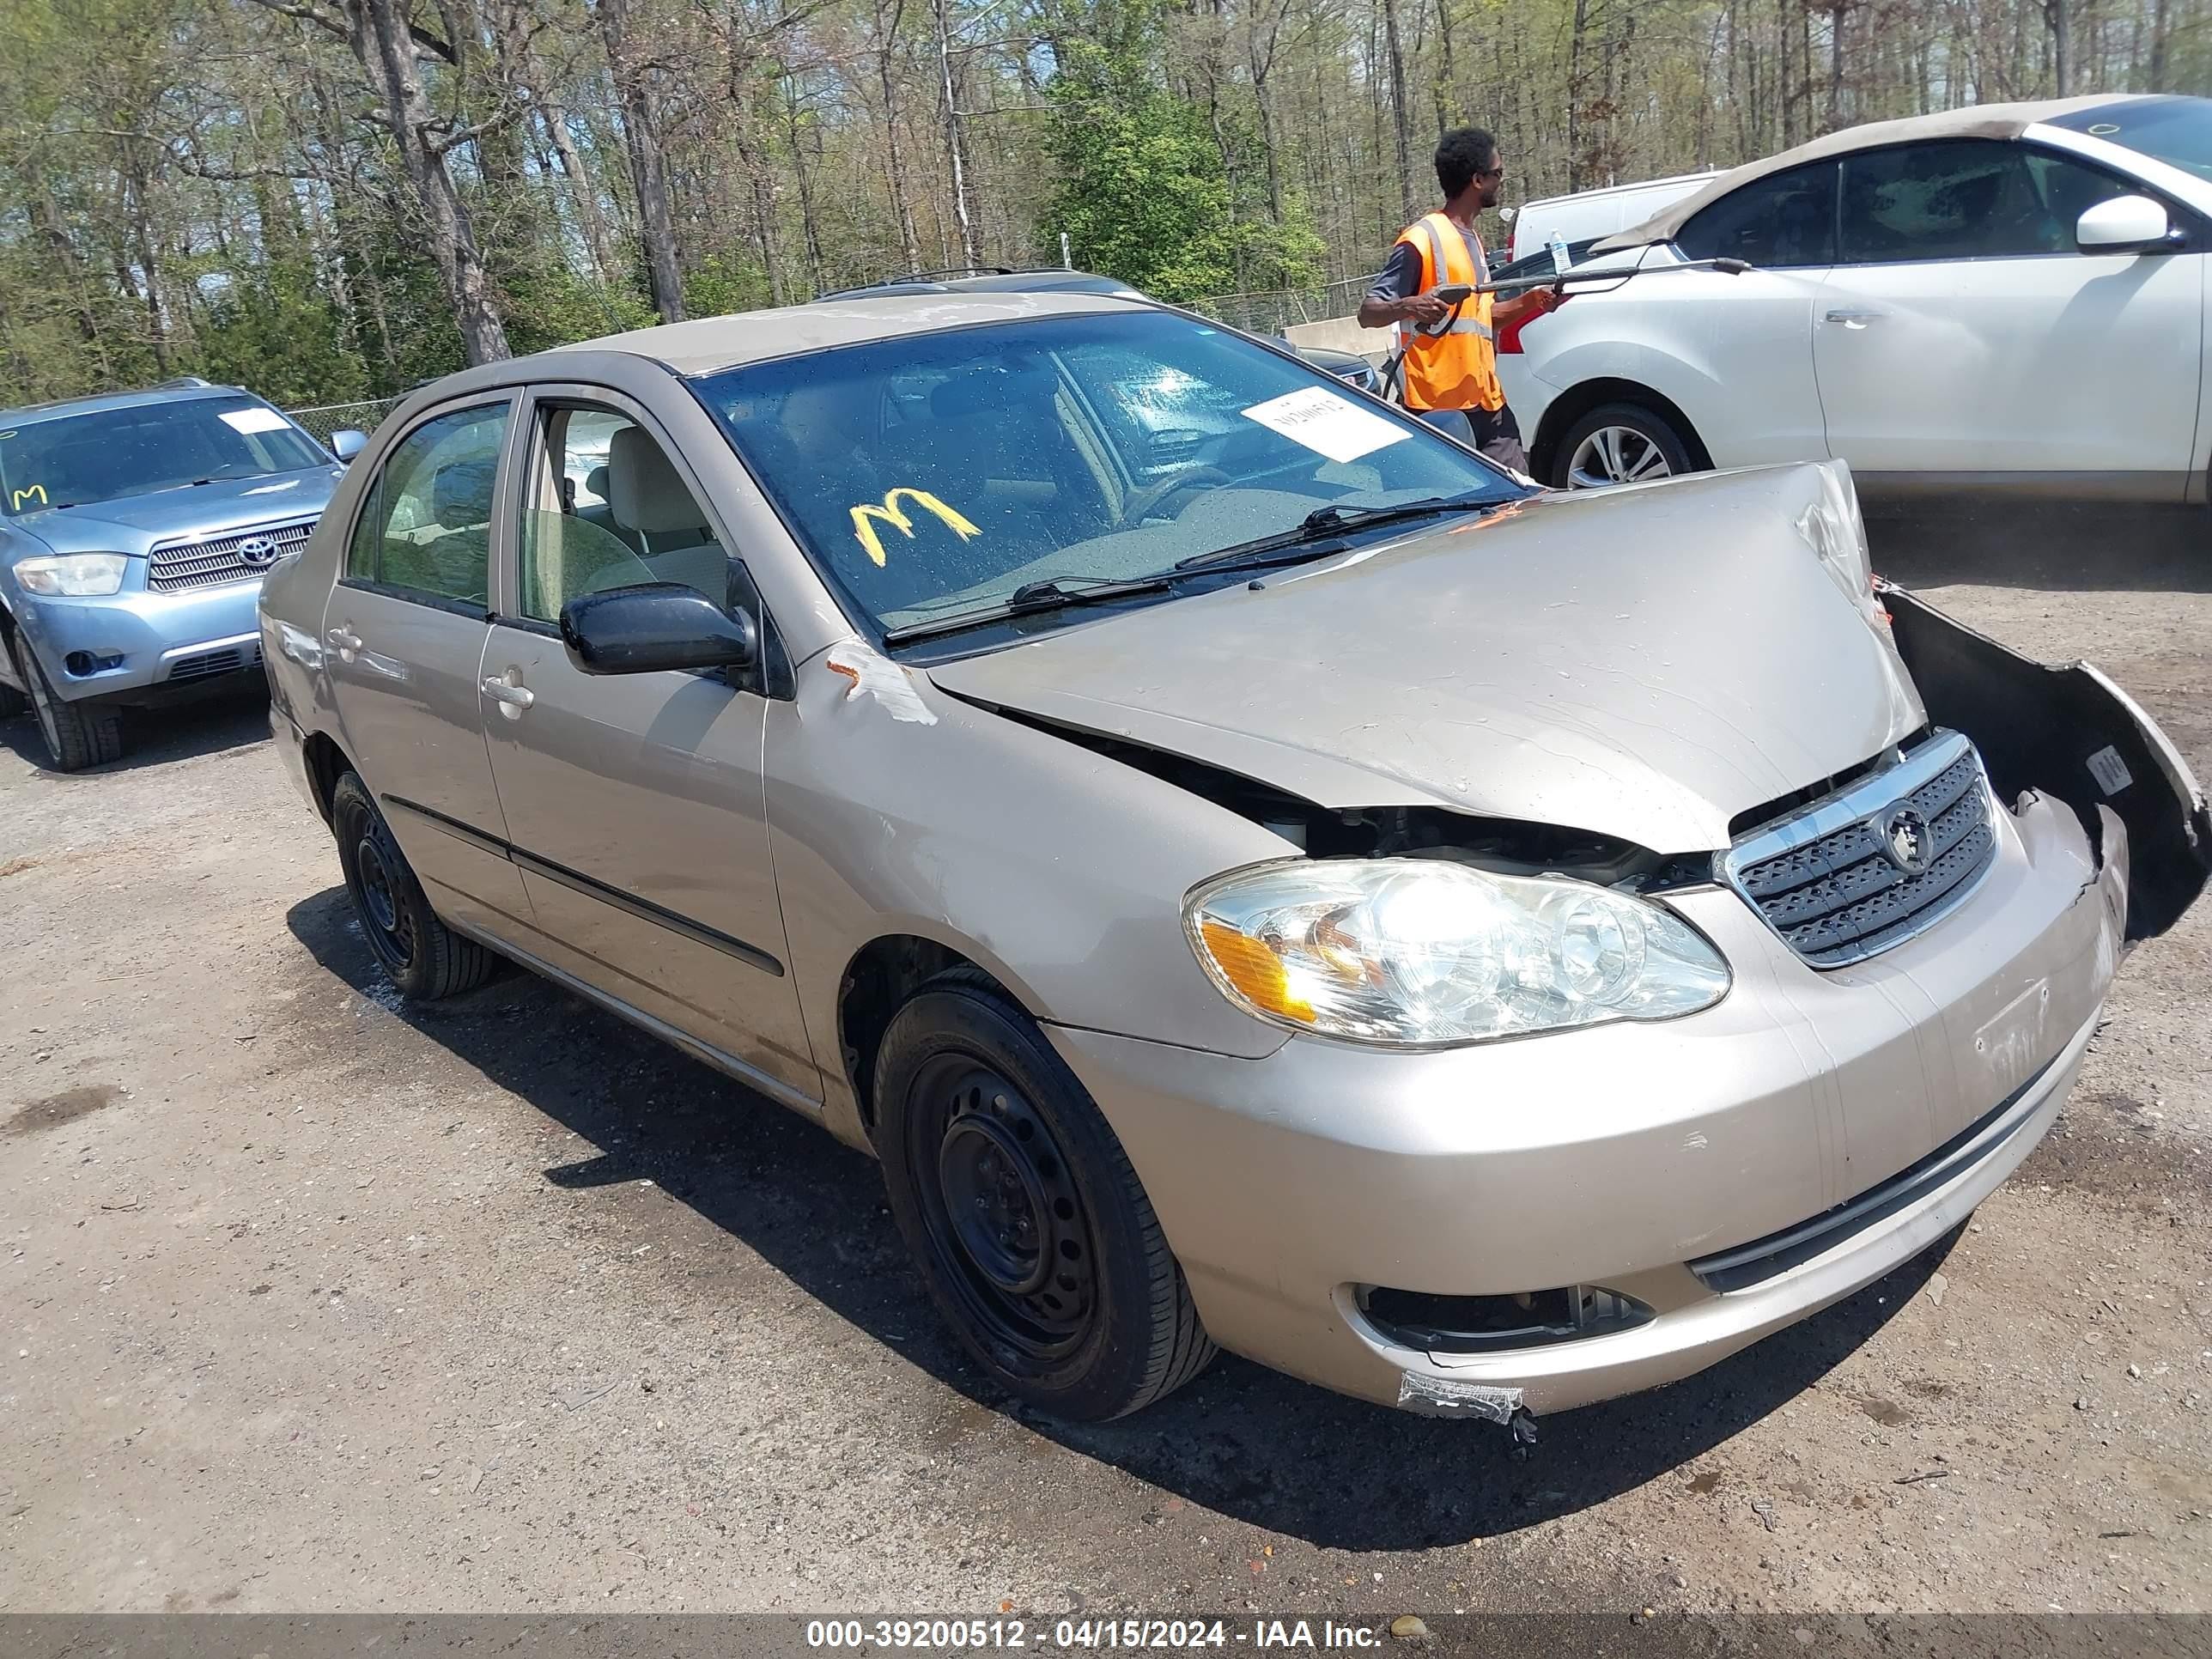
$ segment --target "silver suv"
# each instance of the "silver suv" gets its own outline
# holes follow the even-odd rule
[[[118,759],[122,751],[121,708],[198,696],[261,675],[255,607],[263,573],[313,530],[346,458],[367,441],[357,431],[336,434],[337,457],[289,418],[250,392],[185,378],[146,391],[0,411],[0,718],[33,710],[52,767],[68,772]]]

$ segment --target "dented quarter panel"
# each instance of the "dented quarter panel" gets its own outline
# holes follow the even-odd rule
[[[1666,854],[1724,848],[1735,815],[1864,762],[1924,722],[1917,696],[1887,640],[1808,544],[1808,515],[1830,510],[1837,486],[1827,469],[1808,465],[1683,479],[1660,489],[1545,496],[1509,518],[1482,520],[1266,577],[1260,592],[1243,586],[1051,634],[1033,642],[929,668],[933,681],[964,696],[1195,757],[1332,807],[1427,804],[1608,834]]]

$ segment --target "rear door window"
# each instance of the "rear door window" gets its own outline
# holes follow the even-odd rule
[[[348,551],[347,579],[411,598],[483,611],[488,601],[489,536],[494,492],[509,411],[504,402],[441,414],[416,428],[391,452],[364,501]]]
[[[1836,163],[1828,161],[1756,179],[1707,206],[1692,217],[1676,240],[1676,246],[1691,259],[1736,258],[1762,269],[1823,267],[1835,263]]]

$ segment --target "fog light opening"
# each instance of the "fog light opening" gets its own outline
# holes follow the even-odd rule
[[[1401,1346],[1435,1352],[1480,1352],[1541,1346],[1632,1329],[1654,1319],[1654,1310],[1638,1300],[1601,1287],[1580,1285],[1538,1291],[1485,1296],[1436,1295],[1378,1286],[1357,1286],[1356,1304],[1381,1334]]]
[[[80,650],[69,653],[63,659],[64,671],[73,678],[84,678],[120,666],[125,659],[122,653],[95,653]]]

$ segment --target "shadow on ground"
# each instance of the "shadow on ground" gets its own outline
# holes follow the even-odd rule
[[[1072,1451],[1116,1466],[1185,1500],[1326,1548],[1415,1549],[1510,1532],[1593,1505],[1674,1472],[1797,1396],[1878,1331],[1935,1269],[1957,1235],[1856,1297],[1680,1386],[1547,1419],[1534,1456],[1517,1462],[1492,1425],[1424,1419],[1336,1396],[1227,1356],[1186,1390],[1139,1417],[1104,1426],[1059,1425],[1014,1409],[941,1332],[887,1212],[871,1161],[679,1053],[545,982],[511,969],[483,989],[444,1005],[398,1007],[398,1016],[472,1068],[599,1148],[597,1156],[544,1171],[546,1181],[587,1202],[592,1190],[646,1178],[757,1253],[809,1296],[983,1407],[1008,1413]],[[343,888],[335,887],[292,907],[287,923],[321,967],[387,1007],[398,1006],[357,933]]]
[[[2049,502],[2029,504],[1947,504],[1939,510],[1869,511],[1869,538],[1875,570],[1903,587],[1930,587],[1967,583],[2059,592],[2112,591],[2212,592],[2212,509],[2201,506],[2166,508]]]
[[[75,774],[53,773],[37,720],[29,714],[0,721],[0,745],[52,776],[68,780],[91,779],[204,757],[265,740],[269,736],[269,702],[257,675],[252,688],[158,709],[126,708],[124,712],[124,754],[116,763]]]

